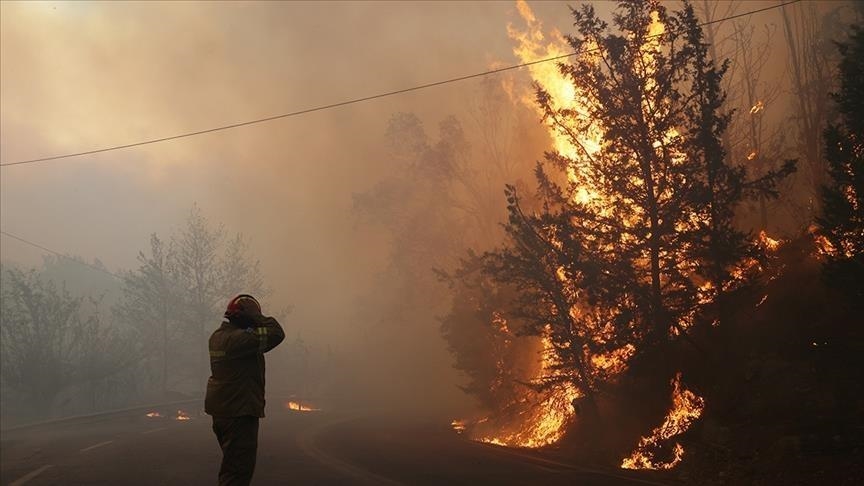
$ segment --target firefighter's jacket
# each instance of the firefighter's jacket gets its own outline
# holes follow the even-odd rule
[[[264,354],[274,348],[284,340],[285,334],[278,322],[272,317],[259,316],[255,319],[253,327],[242,328],[235,326],[226,319],[218,329],[214,331],[209,340],[211,375],[207,384],[205,403],[205,412],[216,417],[237,417],[246,415],[264,417],[265,395],[265,363]]]

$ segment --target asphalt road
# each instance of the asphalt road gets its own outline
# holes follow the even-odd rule
[[[258,461],[253,485],[283,484],[338,485],[361,484],[421,484],[630,485],[663,483],[648,475],[610,469],[591,468],[554,461],[530,451],[519,451],[471,442],[457,435],[446,425],[421,420],[393,419],[382,413],[296,412],[270,406],[261,424]],[[186,410],[192,419],[184,421],[175,420],[176,410],[159,410],[164,417],[149,418],[142,411],[111,417],[94,418],[5,432],[0,435],[0,482],[4,485],[182,485],[215,484],[221,453],[211,430],[210,418],[193,410]]]

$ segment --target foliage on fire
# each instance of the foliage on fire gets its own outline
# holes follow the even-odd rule
[[[830,181],[822,190],[823,216],[818,219],[821,234],[827,242],[823,251],[828,260],[825,267],[825,278],[833,288],[848,295],[853,302],[864,305],[864,239],[861,234],[864,223],[864,122],[860,119],[864,109],[864,97],[861,86],[864,67],[864,30],[858,29],[841,48],[844,58],[840,65],[841,81],[839,90],[835,96],[840,116],[836,123],[830,125],[825,132],[825,149]]]
[[[367,127],[355,128],[348,116],[319,136],[351,152],[360,138],[365,142],[348,172],[336,162],[285,164],[270,178],[272,165],[241,169],[263,186],[259,215],[229,207],[250,239],[209,218],[194,204],[137,249],[127,251],[129,270],[109,271],[103,264],[57,253],[30,271],[6,259],[0,271],[0,426],[123,409],[144,421],[188,428],[203,425],[191,402],[207,378],[206,336],[220,321],[227,295],[249,291],[280,318],[290,311],[269,308],[269,301],[302,290],[299,322],[285,322],[288,340],[268,362],[269,411],[299,425],[346,413],[382,415],[388,426],[375,436],[436,445],[447,441],[484,454],[576,465],[593,464],[618,477],[670,479],[689,484],[861,483],[864,404],[864,327],[859,325],[864,296],[864,65],[864,30],[846,27],[864,18],[864,6],[847,2],[774,3],[761,15],[741,15],[750,2],[631,0],[581,3],[553,20],[554,5],[520,0],[495,11],[512,22],[491,24],[500,37],[488,75],[451,85],[467,101],[454,109],[426,89],[409,99],[436,103],[432,111],[410,104],[384,107]],[[400,429],[409,419],[438,421],[436,426],[419,429]],[[239,192],[208,208],[235,205]],[[212,173],[234,175],[229,163]],[[573,25],[569,35],[549,26]]]
[[[465,391],[475,396],[485,412],[478,418],[456,420],[453,427],[472,439],[500,445],[535,448],[553,444],[590,423],[603,423],[601,404],[633,384],[661,355],[677,348],[711,361],[714,348],[701,339],[740,316],[742,303],[755,310],[769,299],[764,289],[756,302],[747,299],[783,272],[773,263],[783,243],[762,231],[756,234],[741,230],[735,212],[747,201],[768,201],[779,196],[778,184],[796,171],[795,160],[753,171],[726,154],[725,133],[731,118],[721,86],[728,63],[714,64],[692,6],[672,12],[659,2],[624,1],[612,21],[615,31],[588,5],[573,10],[577,36],[546,33],[526,2],[516,2],[526,28],[508,27],[515,53],[523,63],[578,51],[555,68],[537,63],[528,68],[535,85],[534,97],[517,93],[514,98],[535,108],[548,130],[552,148],[535,167],[536,195],[508,183],[505,191],[508,213],[505,245],[480,255],[470,252],[447,280],[454,290],[453,306],[441,326],[459,367],[469,378]],[[682,461],[685,446],[675,440],[696,422],[710,404],[695,388],[685,388],[680,369],[671,381],[672,405],[661,425],[645,435],[619,465],[624,468],[671,469]],[[753,103],[751,116],[764,110],[764,102]]]

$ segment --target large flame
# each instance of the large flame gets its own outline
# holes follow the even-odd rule
[[[678,372],[673,380],[672,407],[667,414],[663,424],[652,431],[651,435],[642,438],[633,453],[622,461],[621,467],[628,469],[672,469],[683,459],[684,449],[679,442],[675,442],[671,451],[671,458],[658,458],[657,456],[668,440],[687,431],[690,427],[701,415],[704,409],[704,399],[691,391],[683,388],[680,382],[682,373]]]
[[[567,177],[574,187],[573,200],[581,204],[590,204],[599,197],[585,176],[585,168],[602,149],[603,139],[603,128],[589,119],[592,106],[584,92],[559,70],[557,63],[544,62],[529,65],[528,69],[534,83],[550,95],[553,109],[567,109],[572,114],[565,120],[546,120],[553,149],[571,161],[567,171]],[[553,444],[562,438],[568,425],[572,423],[576,414],[575,402],[585,394],[571,383],[565,383],[539,394],[527,389],[504,408],[517,410],[508,415],[516,418],[505,423],[493,419],[470,435],[476,440],[500,445],[535,448]],[[524,24],[524,29],[508,24],[508,34],[515,44],[513,53],[524,63],[530,63],[543,59],[568,55],[573,50],[559,31],[553,30],[549,36],[544,34],[542,24],[535,16],[525,1],[517,0],[517,9]],[[612,379],[624,371],[628,360],[635,353],[635,347],[629,344],[607,354],[590,356],[589,361],[593,372]],[[542,361],[533,380],[537,384],[552,373],[558,360],[549,333],[542,340]],[[532,90],[526,89],[516,97],[543,117],[543,109],[536,103]],[[649,37],[642,49],[643,54],[649,61],[661,46],[657,37]],[[654,36],[663,33],[664,27],[655,15],[647,35]],[[596,45],[587,44],[581,56],[591,58]],[[459,432],[466,430],[466,421],[456,421],[451,425]],[[583,311],[575,306],[568,311],[576,316]],[[566,283],[566,274],[562,268],[557,277]],[[498,427],[494,432],[480,432],[491,427]],[[666,135],[670,138],[677,136],[677,131]]]
[[[493,432],[482,433],[480,428],[471,436],[475,440],[498,445],[514,447],[537,448],[553,444],[562,438],[566,429],[575,417],[574,402],[583,395],[576,387],[569,383],[558,386],[551,390],[539,394],[542,399],[538,401],[538,394],[526,388],[521,396],[515,398],[509,407],[516,410],[515,415],[519,419],[508,423],[495,422],[489,425],[499,427]],[[551,340],[547,337],[543,339],[542,361],[535,379],[537,381],[548,375],[556,362]],[[460,421],[464,429],[465,423]]]
[[[603,135],[598,126],[588,123],[580,123],[588,120],[588,100],[573,82],[561,73],[557,62],[541,62],[528,66],[532,80],[550,95],[553,108],[570,110],[574,114],[567,127],[556,125],[554,121],[547,119],[547,128],[555,151],[571,160],[589,159],[601,149]],[[522,30],[508,23],[508,35],[515,42],[514,53],[521,62],[530,63],[549,58],[561,58],[571,53],[572,49],[558,30],[554,28],[548,37],[544,35],[541,21],[536,18],[530,8],[524,0],[517,0],[517,9],[525,24],[526,29]],[[568,169],[568,178],[578,186],[573,198],[582,203],[588,203],[594,195],[589,185],[580,184],[581,178],[580,164],[573,164]],[[520,101],[534,110],[543,117],[543,111],[535,101],[533,90],[527,89],[518,97]],[[587,130],[571,130],[577,124],[593,127]],[[590,51],[596,46],[588,45],[584,56],[591,56]]]

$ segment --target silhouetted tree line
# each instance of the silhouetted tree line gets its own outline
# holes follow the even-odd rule
[[[222,227],[209,222],[195,205],[182,226],[166,240],[152,234],[149,249],[138,254],[139,267],[113,277],[98,260],[94,266],[57,257],[47,258],[43,269],[27,271],[10,266],[2,268],[2,308],[0,312],[0,352],[4,415],[33,419],[74,412],[104,410],[139,402],[171,400],[199,392],[209,371],[206,342],[210,332],[219,324],[227,296],[246,291],[262,298],[268,294],[257,260],[252,259],[245,238],[239,234],[228,237]]]

